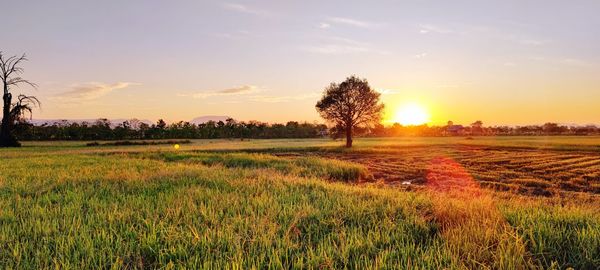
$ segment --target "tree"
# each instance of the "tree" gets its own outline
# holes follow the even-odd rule
[[[19,76],[24,71],[20,64],[28,59],[23,54],[21,57],[13,56],[5,59],[1,51],[0,54],[0,78],[3,84],[3,107],[2,120],[0,126],[0,147],[17,147],[21,145],[17,140],[12,131],[16,122],[28,112],[31,113],[33,106],[39,106],[39,102],[34,96],[18,95],[17,102],[13,103],[11,89],[11,87],[23,84],[36,88],[36,85]]]
[[[20,94],[17,98],[17,102],[13,103],[9,114],[9,124],[12,125],[18,122],[24,122],[28,113],[31,120],[32,115],[32,111],[34,107],[40,107],[40,102],[36,97],[32,96],[28,96]]]
[[[471,133],[474,135],[480,135],[482,133],[483,129],[483,122],[479,120],[478,120],[473,123],[471,123]]]
[[[550,123],[545,123],[543,126],[543,131],[547,134],[555,134],[559,132],[560,128],[557,123],[553,123],[549,122]]]
[[[324,119],[334,124],[336,127],[341,128],[345,131],[346,139],[346,147],[352,147],[352,138],[354,129],[358,127],[367,127],[380,122],[384,106],[383,104],[379,103],[380,94],[372,89],[369,85],[366,79],[360,79],[355,76],[350,76],[341,84],[331,83],[325,90],[322,99],[316,103],[316,109]]]

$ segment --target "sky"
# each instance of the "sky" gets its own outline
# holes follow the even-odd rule
[[[332,82],[340,82],[350,75],[366,78],[374,89],[382,93],[382,100],[386,105],[386,119],[392,120],[402,107],[416,104],[428,111],[430,124],[442,124],[449,120],[466,125],[479,119],[487,125],[520,125],[552,122],[582,124],[600,124],[600,0],[557,1],[553,0],[451,1],[334,0],[270,1],[156,1],[150,0],[106,1],[14,1],[2,0],[3,33],[0,37],[0,48],[6,55],[27,54],[24,77],[39,85],[37,91],[23,86],[15,91],[39,96],[43,107],[33,112],[36,119],[136,118],[149,120],[186,121],[205,115],[227,115],[239,120],[256,120],[268,122],[321,121],[314,106],[324,88]]]

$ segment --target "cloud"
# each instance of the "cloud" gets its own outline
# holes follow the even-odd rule
[[[362,53],[371,51],[366,47],[335,44],[322,44],[324,45],[313,46],[309,46],[302,48],[306,51],[314,53],[325,54],[341,54]]]
[[[451,29],[435,25],[429,24],[423,24],[419,25],[419,29],[420,27],[419,33],[424,34],[432,33],[443,34],[452,34],[457,33],[457,32]]]
[[[325,41],[318,45],[306,46],[302,47],[301,49],[308,52],[322,54],[339,55],[343,54],[362,53],[370,52],[374,53],[385,54],[389,54],[389,52],[380,50],[373,48],[372,44],[357,41],[345,38],[337,37],[328,37]]]
[[[201,92],[190,94],[178,94],[178,96],[185,97],[192,97],[198,99],[203,99],[216,96],[225,96],[242,95],[252,93],[260,92],[261,90],[259,87],[251,85],[245,85],[243,86],[225,89],[214,91],[209,91]]]
[[[220,103],[207,103],[210,104],[214,104],[229,103],[233,104],[246,102],[250,101],[253,102],[276,103],[288,102],[316,98],[320,96],[320,93],[312,93],[297,95],[282,96],[268,95],[256,95],[267,90],[251,85],[245,85],[243,86],[213,91],[209,91],[186,94],[177,94],[177,96],[184,97],[190,97],[198,99],[205,99],[210,97],[227,96],[231,96],[231,97],[251,94],[255,95],[246,96],[242,98],[220,101]]]
[[[326,29],[331,27],[332,26],[328,23],[320,23],[318,27],[321,29]]]
[[[80,101],[97,99],[98,98],[106,95],[116,90],[127,88],[128,86],[142,85],[138,83],[124,82],[119,82],[112,84],[108,84],[96,82],[88,82],[90,83],[77,84],[73,85],[71,90],[63,92],[53,97],[59,99],[80,100]]]
[[[252,8],[238,3],[224,3],[222,6],[226,9],[234,11],[241,13],[256,15],[265,15],[269,14],[266,11]]]
[[[233,33],[220,33],[214,34],[218,37],[228,39],[239,39],[250,36],[250,32],[241,30]]]
[[[545,63],[553,65],[563,65],[573,67],[588,67],[596,65],[596,63],[576,58],[572,58],[568,57],[564,58],[556,57],[531,56],[528,60],[533,61]]]
[[[417,54],[412,57],[419,59],[427,57],[428,54],[426,53],[419,53],[421,54]]]
[[[584,60],[572,58],[566,58],[559,61],[563,64],[565,64],[570,66],[579,67],[584,67],[591,66],[591,63]]]
[[[546,57],[540,56],[533,56],[529,57],[529,60],[534,61],[539,61],[537,62],[545,61],[546,59]]]
[[[215,36],[226,39],[237,39],[241,38],[237,35],[229,33],[217,33],[219,34],[215,34]]]
[[[370,22],[355,19],[340,17],[330,17],[326,19],[332,23],[346,25],[361,28],[372,28],[379,27],[383,25],[382,23]]]
[[[499,28],[482,25],[455,24],[447,25],[442,26],[433,24],[422,24],[418,26],[419,33],[424,34],[434,33],[438,34],[472,36],[479,38],[486,38],[500,40],[528,46],[543,46],[550,42],[549,40],[544,40],[520,34],[509,33]]]
[[[536,47],[545,45],[550,42],[547,40],[543,40],[529,37],[521,35],[518,35],[506,33],[496,30],[492,31],[488,31],[488,33],[489,37],[514,43],[527,46],[532,46]]]
[[[235,94],[249,92],[256,90],[258,88],[255,86],[247,85],[235,88],[233,88],[225,89],[217,91],[214,93],[221,94]]]
[[[254,96],[250,97],[251,102],[252,101],[258,102],[273,103],[279,103],[295,101],[302,100],[317,98],[321,95],[318,93],[310,93],[308,94],[297,95],[287,96],[266,96],[268,95]]]
[[[519,43],[526,45],[536,46],[540,46],[546,44],[547,42],[547,41],[532,39],[523,39],[519,40]]]

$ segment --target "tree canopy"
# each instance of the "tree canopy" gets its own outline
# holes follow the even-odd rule
[[[323,118],[329,122],[334,124],[336,128],[345,130],[346,136],[346,147],[352,147],[352,137],[354,128],[359,127],[371,126],[380,122],[385,104],[380,103],[380,94],[372,89],[369,85],[366,79],[361,79],[355,76],[350,76],[343,82],[339,84],[335,83],[331,83],[325,90],[322,99],[315,104],[317,110]]]

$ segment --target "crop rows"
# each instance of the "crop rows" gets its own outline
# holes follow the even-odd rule
[[[566,191],[575,192],[600,193],[600,154],[591,152],[555,151],[542,150],[465,146],[456,147],[440,146],[429,146],[383,151],[361,152],[316,152],[312,154],[326,157],[350,161],[365,165],[373,175],[375,180],[382,181],[388,184],[403,186],[415,185],[420,186],[432,183],[431,175],[436,176],[437,185],[441,181],[464,183],[473,181],[483,187],[506,191],[512,191],[523,194],[548,196]],[[447,166],[454,163],[460,166]]]

